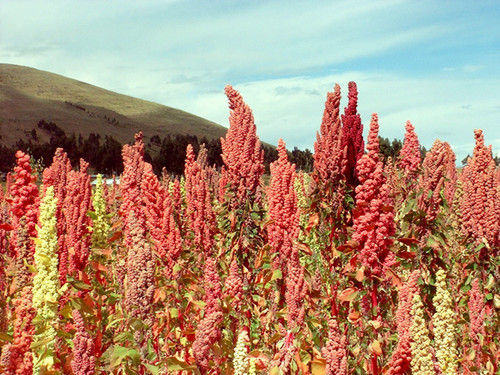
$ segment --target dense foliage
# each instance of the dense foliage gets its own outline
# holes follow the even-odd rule
[[[56,148],[51,166],[36,174],[30,155],[18,150],[15,167],[0,198],[0,370],[2,374],[241,374],[498,374],[500,355],[500,173],[479,129],[474,133],[476,144],[465,169],[457,171],[454,154],[447,142],[436,141],[423,160],[414,126],[407,121],[405,139],[398,153],[384,157],[377,113],[372,116],[367,140],[362,139],[363,126],[357,111],[357,88],[350,82],[348,108],[340,115],[340,86],[328,95],[309,174],[298,170],[281,139],[269,168],[270,178],[265,180],[264,157],[251,109],[231,86],[226,87],[230,110],[230,127],[216,156],[195,141],[182,145],[183,178],[154,174],[155,161],[147,158],[143,135],[137,133],[135,143],[122,147],[123,168],[118,182],[108,186],[99,175],[92,189],[87,162],[80,160],[78,169],[65,150]],[[149,141],[181,159],[178,140],[153,138]],[[220,168],[213,167],[215,157],[220,157]]]

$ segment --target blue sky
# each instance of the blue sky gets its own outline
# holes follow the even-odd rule
[[[500,5],[497,1],[408,1],[398,0],[376,1],[131,1],[26,1],[2,0],[0,4],[0,62],[24,65],[61,74],[112,90],[185,110],[227,126],[229,113],[223,89],[226,84],[234,85],[253,110],[260,138],[275,145],[281,136],[289,147],[312,148],[321,120],[326,94],[339,82],[343,91],[342,108],[346,105],[347,83],[352,80],[358,84],[360,113],[366,131],[372,111],[379,113],[380,136],[403,139],[406,119],[412,121],[422,144],[429,148],[436,138],[450,143],[456,152],[458,163],[474,148],[473,128],[484,129],[486,143],[493,145],[494,153],[500,153]]]

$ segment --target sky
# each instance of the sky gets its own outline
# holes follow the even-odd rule
[[[241,93],[246,103],[252,108],[260,139],[274,145],[282,137],[290,150],[295,147],[312,149],[321,123],[326,95],[338,82],[342,90],[341,111],[347,105],[347,82],[356,81],[358,88],[358,109],[367,134],[372,112],[378,112],[381,137],[403,139],[407,119],[413,123],[422,145],[429,149],[436,139],[448,142],[457,153],[457,164],[474,149],[474,129],[483,129],[486,145],[492,144],[494,154],[500,154],[500,5],[497,0],[471,1],[452,0],[318,1],[147,1],[126,0],[96,1],[53,0],[45,1],[1,0],[0,5],[0,62],[23,65],[60,74],[114,91],[181,109],[228,127],[229,110],[224,92],[225,85],[230,84]]]

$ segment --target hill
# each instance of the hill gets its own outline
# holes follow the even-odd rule
[[[215,123],[181,110],[120,94],[63,76],[27,67],[8,64],[0,64],[0,145],[12,146],[20,139],[28,140],[31,136],[30,132],[35,128],[40,120],[56,123],[68,136],[73,133],[87,138],[91,133],[98,134],[102,137],[107,135],[112,137],[122,144],[133,141],[135,132],[142,130],[146,142],[156,135],[162,139],[169,135],[194,135],[200,138],[206,137],[209,141],[225,135],[227,129]],[[39,141],[47,142],[51,136],[38,130]]]

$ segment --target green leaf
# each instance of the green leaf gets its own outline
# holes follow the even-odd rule
[[[89,306],[87,304],[83,299],[79,298],[73,298],[70,300],[73,308],[78,310],[80,311],[84,310],[83,311],[91,315],[95,314],[95,311]]]
[[[111,322],[107,325],[106,330],[107,330],[114,327],[116,324],[126,319],[124,318],[119,318],[117,319],[116,319]]]
[[[129,349],[127,353],[127,357],[129,357],[132,361],[133,364],[137,366],[141,363],[141,359],[140,354],[136,349]]]
[[[203,309],[205,307],[206,303],[203,301],[198,300],[196,300],[191,301],[193,304]]]
[[[174,318],[178,318],[179,314],[179,312],[177,308],[169,308],[169,312],[171,317]]]
[[[90,211],[90,209],[87,213],[88,216],[94,221],[98,219],[98,218],[97,214],[93,211]]]
[[[0,332],[0,341],[2,341],[12,343],[13,341],[13,340],[12,336],[7,334],[3,332]]]
[[[92,286],[85,283],[81,281],[77,280],[74,280],[70,283],[78,290],[92,290]]]
[[[144,364],[147,369],[154,375],[158,375],[159,373],[159,368],[160,367],[149,364]]]
[[[46,338],[41,340],[40,340],[32,343],[30,347],[31,349],[35,349],[48,344],[54,341],[53,338]]]
[[[188,370],[193,370],[197,367],[193,366],[190,366],[189,364],[182,360],[176,357],[170,357],[166,359],[167,365],[167,369],[171,371]]]
[[[282,279],[282,273],[281,269],[276,269],[273,273],[272,278],[271,276],[271,281],[273,281],[277,279]]]
[[[33,273],[37,273],[38,272],[35,266],[32,265],[28,263],[26,259],[23,259],[24,263],[24,264],[27,268],[29,272]]]
[[[114,337],[114,341],[116,342],[120,342],[120,343],[128,341],[133,341],[133,336],[131,332],[120,332]]]
[[[123,360],[127,357],[129,349],[128,348],[117,345],[113,346],[113,351],[111,356],[110,367],[113,368],[119,366]]]
[[[47,267],[49,266],[51,262],[51,258],[44,254],[38,254],[37,256],[40,260],[42,264],[43,265]]]
[[[139,319],[133,319],[130,324],[131,327],[136,331],[138,331],[144,328],[145,325],[143,321]]]

